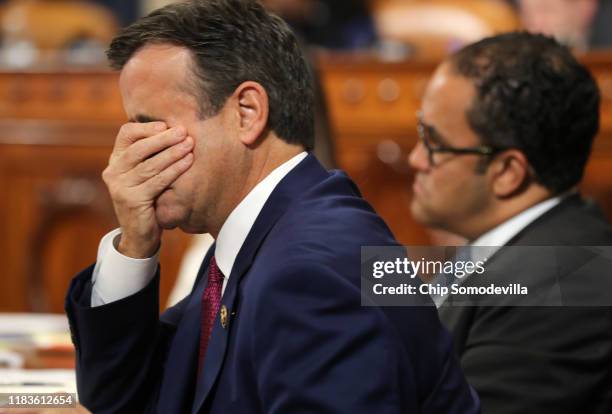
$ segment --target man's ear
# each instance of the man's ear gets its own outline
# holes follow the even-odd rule
[[[526,157],[522,152],[514,149],[504,151],[500,154],[492,161],[488,171],[492,176],[492,188],[493,192],[497,197],[506,198],[511,196],[521,191],[528,184],[530,177],[530,166]]]
[[[267,92],[259,83],[251,81],[247,81],[238,86],[233,95],[235,102],[237,102],[237,115],[239,119],[238,132],[239,138],[242,143],[248,146],[254,145],[262,135],[267,125],[269,113],[269,102]]]

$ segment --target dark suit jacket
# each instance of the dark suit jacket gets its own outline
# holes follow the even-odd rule
[[[612,413],[612,309],[608,307],[528,307],[494,306],[453,307],[452,298],[439,309],[441,319],[454,336],[456,349],[469,382],[481,396],[483,414],[551,413]],[[612,245],[612,230],[597,207],[576,196],[571,196],[529,225],[508,243],[512,246],[537,246],[588,245],[595,246]],[[552,260],[549,256],[515,257],[513,251],[501,250],[499,254],[492,257],[487,266],[498,271],[495,277],[532,286],[557,282],[548,279]],[[593,269],[589,269],[588,282],[578,285],[594,298],[601,292],[612,292],[612,268],[599,264]],[[568,273],[580,263],[579,249],[572,254],[555,261],[556,274]],[[465,281],[464,285],[488,284],[492,281],[472,276]],[[575,290],[564,290],[561,285],[561,295],[565,304],[570,303]]]
[[[238,255],[222,299],[231,316],[226,329],[216,320],[200,377],[196,378],[201,296],[204,288],[210,251],[191,295],[158,318],[158,277],[142,291],[120,301],[94,308],[89,307],[91,267],[73,279],[67,298],[66,306],[77,351],[77,384],[82,403],[96,413],[289,413],[377,413],[478,413],[478,401],[463,377],[453,352],[450,336],[440,323],[434,307],[380,309],[360,306],[360,245],[396,245],[387,226],[359,196],[353,184],[343,173],[326,171],[310,155],[280,182],[263,208]]]

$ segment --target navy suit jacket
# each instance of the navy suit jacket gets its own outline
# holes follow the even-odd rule
[[[388,227],[359,195],[357,188],[342,172],[327,172],[310,155],[280,182],[261,211],[236,259],[221,302],[229,311],[229,322],[224,328],[217,316],[201,373],[197,379],[197,361],[200,319],[200,299],[206,283],[206,272],[212,252],[208,252],[191,295],[158,317],[158,275],[145,289],[127,298],[96,308],[89,307],[92,267],[74,278],[65,303],[77,351],[77,384],[82,403],[95,413],[351,413],[478,413],[478,399],[467,384],[453,354],[451,338],[439,322],[435,307],[382,308],[360,306],[360,249],[362,245],[397,245]]]

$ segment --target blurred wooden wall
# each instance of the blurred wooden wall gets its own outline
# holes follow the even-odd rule
[[[0,261],[2,265],[0,285],[0,311],[62,311],[64,295],[70,280],[77,272],[95,261],[98,242],[104,234],[117,226],[108,194],[100,176],[107,163],[118,128],[125,120],[117,84],[117,74],[105,70],[93,71],[54,70],[43,72],[0,72],[0,187],[3,193],[0,208]],[[161,262],[166,274],[162,281],[162,304],[169,293],[189,238],[176,230],[164,235]]]
[[[117,86],[117,74],[102,70],[48,70],[44,72],[0,72],[0,186],[2,197],[0,207],[0,311],[62,311],[64,292],[75,273],[94,261],[101,236],[116,226],[111,204],[100,175],[106,165],[118,127],[125,119]],[[411,173],[406,164],[407,154],[416,142],[415,117],[424,88],[437,62],[406,61],[387,63],[371,58],[324,56],[320,60],[321,75],[327,98],[340,166],[354,178],[366,197],[389,224],[401,242],[414,245],[438,242],[436,235],[413,222],[409,213]],[[603,95],[602,128],[583,186],[584,192],[598,199],[612,219],[612,54],[586,56],[584,60],[593,70],[601,86]],[[177,231],[165,233],[162,252],[162,304],[168,295],[189,237]]]

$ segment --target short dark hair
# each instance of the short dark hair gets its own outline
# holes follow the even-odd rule
[[[537,181],[554,193],[566,191],[581,181],[591,150],[593,141],[599,129],[600,94],[596,82],[588,69],[578,62],[569,49],[549,37],[523,32],[514,32],[487,38],[464,48],[450,58],[450,63],[457,73],[472,80],[476,90],[476,96],[466,114],[470,126],[486,145],[503,148],[512,147],[521,150],[526,156],[535,173]]]
[[[193,72],[198,91],[196,95],[201,101],[202,117],[216,114],[239,85],[246,81],[255,81],[263,86],[269,97],[269,112],[268,127],[287,143],[300,144],[307,150],[312,150],[314,145],[313,91],[311,74],[295,37],[287,25],[278,17],[268,12],[255,0],[196,0],[167,5],[154,11],[121,31],[113,40],[106,54],[113,69],[121,70],[130,58],[144,45],[166,43],[186,47],[191,53],[194,60]]]

